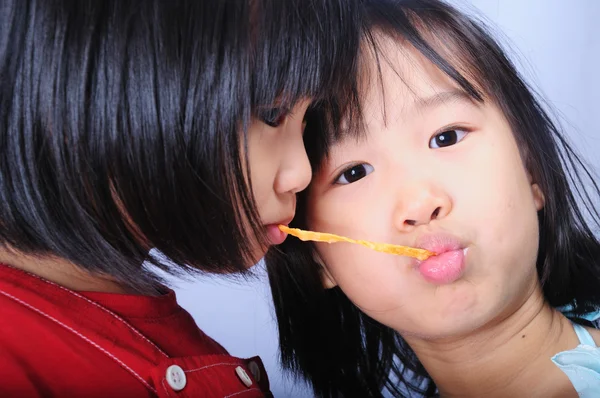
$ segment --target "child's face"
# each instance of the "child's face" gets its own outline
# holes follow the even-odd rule
[[[420,271],[418,262],[410,258],[379,253],[360,246],[341,243],[316,245],[329,274],[328,280],[341,287],[347,296],[368,315],[402,333],[430,338],[458,335],[469,332],[515,309],[534,291],[538,283],[535,265],[538,247],[538,211],[543,205],[543,198],[537,186],[530,181],[512,132],[501,111],[489,100],[482,104],[473,102],[459,91],[455,83],[413,50],[400,51],[389,43],[385,49],[393,68],[381,57],[382,83],[372,78],[362,94],[366,128],[364,139],[347,138],[335,144],[309,188],[308,209],[308,227],[313,230],[335,233],[355,238],[410,246],[431,244],[445,250],[454,245],[460,250],[442,262],[439,267],[459,267],[459,273],[451,272],[440,278],[432,278]],[[375,76],[375,65],[371,62],[371,76]]]
[[[253,120],[248,132],[248,156],[253,193],[261,220],[271,244],[280,244],[285,239],[285,235],[277,228],[278,224],[288,224],[295,214],[296,200],[296,193],[306,188],[312,176],[310,164],[303,144],[304,118],[310,101],[302,101],[287,113],[280,113],[275,110],[265,112],[265,120],[270,124],[258,119]],[[265,254],[267,248],[256,247],[256,262]]]

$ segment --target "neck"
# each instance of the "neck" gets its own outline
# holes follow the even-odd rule
[[[574,391],[565,374],[551,362],[551,357],[558,352],[574,348],[578,345],[578,339],[569,320],[546,303],[539,286],[517,310],[510,315],[463,336],[432,341],[408,337],[406,339],[436,384],[443,397],[467,397],[522,396],[524,391],[529,391],[531,396],[570,396]]]
[[[34,256],[0,248],[0,263],[29,273],[74,291],[81,291],[115,293],[128,294],[132,293],[129,289],[116,281],[112,278],[102,275],[91,274],[72,263],[60,258],[45,256]]]

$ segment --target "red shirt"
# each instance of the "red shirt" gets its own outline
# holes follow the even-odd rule
[[[232,397],[240,398],[271,397],[268,380],[263,365],[258,357],[245,360],[232,357],[218,344],[199,329],[190,315],[177,304],[174,292],[158,297],[86,292],[75,292],[11,267],[0,265],[0,397],[34,397],[47,396],[86,397]]]

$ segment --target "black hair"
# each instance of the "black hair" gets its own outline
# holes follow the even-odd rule
[[[354,19],[352,1],[250,0],[231,1],[213,0],[5,0],[0,7],[0,246],[20,253],[63,258],[90,272],[109,275],[141,292],[154,290],[159,278],[142,265],[145,260],[170,273],[201,271],[223,273],[243,270],[251,258],[248,235],[264,238],[244,167],[243,150],[246,129],[260,107],[277,105],[290,106],[305,97],[325,104],[327,93],[334,93],[341,76],[347,76],[357,40],[347,36]],[[155,247],[168,258],[168,262],[147,255]]]
[[[377,36],[382,34],[412,46],[455,81],[475,102],[492,101],[502,110],[514,133],[526,166],[545,196],[545,207],[538,213],[540,236],[537,269],[545,297],[551,306],[573,305],[573,320],[584,323],[581,316],[600,307],[600,244],[592,229],[600,224],[597,208],[600,193],[588,169],[569,145],[541,103],[483,24],[465,15],[443,2],[435,0],[363,0],[361,11],[362,52],[372,50],[378,63],[385,58],[377,44]],[[278,322],[281,354],[284,367],[309,381],[316,395],[322,397],[382,397],[385,390],[395,396],[436,396],[438,389],[412,350],[396,331],[373,320],[354,306],[338,287],[327,290],[322,286],[321,267],[315,260],[314,245],[290,238],[277,248],[269,251],[266,258]],[[306,131],[305,140],[312,165],[316,169],[327,152],[329,142],[345,132],[338,127],[328,141],[317,131]],[[292,226],[305,228],[306,199],[302,193],[298,199],[298,211]],[[355,98],[361,69],[356,69],[357,74],[348,83],[348,98]],[[351,109],[358,109],[359,105],[350,101]],[[350,114],[360,117],[360,109]]]

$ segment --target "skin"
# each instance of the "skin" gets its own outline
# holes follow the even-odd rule
[[[307,187],[312,177],[312,172],[303,141],[303,134],[305,126],[304,116],[310,103],[307,99],[298,103],[287,113],[278,119],[279,124],[275,127],[256,120],[252,123],[248,132],[248,156],[252,189],[260,218],[264,226],[289,223],[294,216],[296,207],[296,194]],[[256,243],[251,243],[255,247],[254,264],[264,256],[269,247]]]
[[[334,145],[309,188],[308,223],[309,229],[363,239],[412,246],[428,236],[441,234],[459,243],[466,251],[463,274],[448,283],[434,284],[423,277],[415,260],[378,253],[360,246],[342,243],[317,245],[320,260],[324,263],[324,284],[329,287],[338,285],[356,306],[374,319],[397,330],[411,346],[445,397],[489,397],[524,396],[577,396],[568,378],[549,360],[555,353],[577,347],[578,340],[569,321],[545,303],[535,267],[539,240],[537,212],[544,206],[544,196],[526,169],[514,136],[502,113],[490,99],[478,104],[463,94],[455,83],[415,51],[390,40],[382,40],[382,48],[389,62],[381,61],[382,82],[377,80],[376,64],[367,54],[362,93],[366,131],[358,139],[348,136]]]
[[[306,188],[311,178],[311,169],[303,143],[304,117],[310,101],[301,101],[289,112],[282,115],[274,126],[265,124],[262,120],[254,120],[247,133],[248,147],[248,156],[253,193],[260,217],[263,225],[283,222],[294,217],[296,202],[296,193]],[[88,291],[114,293],[135,293],[108,276],[90,274],[82,270],[72,263],[60,258],[47,256],[38,256],[17,252],[8,248],[0,248],[0,263],[7,264],[76,291]],[[256,263],[266,252],[268,248],[259,244],[257,239],[249,238],[248,244],[252,245],[255,261],[247,265],[249,267]]]

